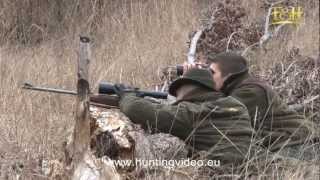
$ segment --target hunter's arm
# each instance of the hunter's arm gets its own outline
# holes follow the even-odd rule
[[[132,122],[140,124],[145,128],[149,126],[162,132],[171,134],[180,137],[181,139],[185,139],[191,133],[193,120],[197,115],[200,108],[193,104],[189,103],[181,103],[178,105],[168,105],[153,103],[145,99],[141,98],[131,95],[125,95],[120,101],[120,110],[129,117]]]

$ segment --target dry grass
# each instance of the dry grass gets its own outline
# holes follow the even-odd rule
[[[7,166],[13,167],[20,164],[24,164],[25,179],[32,179],[39,178],[38,161],[42,159],[58,159],[62,157],[61,142],[65,139],[68,129],[72,126],[74,98],[69,96],[24,91],[19,88],[24,81],[30,81],[37,84],[59,87],[69,89],[75,89],[75,67],[78,45],[78,35],[87,33],[93,40],[91,67],[91,89],[96,89],[98,82],[102,80],[114,82],[123,82],[145,88],[150,88],[159,81],[157,73],[159,67],[183,62],[186,58],[188,34],[199,26],[198,18],[203,8],[211,2],[187,0],[179,1],[156,0],[140,1],[131,1],[127,0],[106,2],[101,0],[89,1],[52,1],[30,0],[20,1],[2,0],[0,4],[0,81],[1,85],[0,93],[0,165],[3,171],[7,170]],[[298,29],[287,29],[281,33],[281,37],[275,39],[266,47],[267,51],[255,50],[247,55],[253,68],[259,70],[259,74],[263,75],[268,74],[268,67],[273,67],[274,63],[281,62],[283,57],[294,47],[299,48],[302,55],[318,58],[319,54],[319,1],[312,2],[306,1],[302,4],[308,8],[305,20]],[[250,16],[246,17],[248,23],[261,21],[263,13],[259,10],[260,2],[256,0],[252,0],[253,4],[243,0],[242,4]],[[294,179],[300,179],[297,172],[288,172],[285,176]],[[319,73],[319,67],[312,70]],[[0,180],[5,174],[0,172]]]
[[[24,91],[19,88],[24,81],[30,81],[37,84],[59,87],[69,89],[75,89],[76,72],[75,70],[78,46],[78,34],[90,34],[93,40],[91,67],[91,80],[92,90],[96,89],[98,82],[102,80],[114,82],[124,82],[147,88],[157,81],[157,67],[184,61],[186,54],[186,42],[189,32],[197,27],[197,4],[191,1],[185,1],[185,3],[160,1],[155,0],[146,2],[141,1],[137,2],[129,1],[111,4],[106,11],[104,16],[102,12],[93,19],[90,13],[82,15],[84,26],[75,15],[74,20],[66,13],[70,25],[65,25],[64,31],[51,34],[54,38],[47,37],[43,39],[49,39],[39,43],[34,42],[32,38],[39,38],[30,32],[24,46],[19,39],[15,41],[8,37],[3,37],[3,41],[8,42],[2,44],[0,54],[0,69],[1,79],[0,100],[2,104],[0,108],[1,127],[0,146],[1,164],[10,166],[21,163],[29,169],[37,168],[37,161],[42,158],[51,159],[61,158],[61,143],[66,137],[68,128],[72,126],[74,98],[67,96]],[[39,18],[46,23],[55,23],[41,18],[52,17],[51,11],[40,13],[44,17],[35,16],[35,21]],[[11,6],[12,10],[17,11],[24,8],[17,7],[9,1],[3,1]],[[101,23],[96,25],[96,29],[92,33],[88,30],[96,20]],[[50,33],[50,29],[42,28],[45,35]],[[11,19],[2,19],[1,23],[6,24]],[[1,7],[2,13],[9,10]],[[10,34],[19,33],[14,30]],[[57,24],[60,28],[64,24]],[[34,7],[38,9],[42,7]]]

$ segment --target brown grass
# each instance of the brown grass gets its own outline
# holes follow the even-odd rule
[[[188,0],[178,1],[159,0],[133,1],[126,0],[116,1],[88,1],[66,0],[56,1],[28,0],[22,1],[1,0],[0,5],[0,100],[0,164],[1,168],[0,179],[4,178],[4,171],[14,171],[8,170],[23,163],[25,179],[35,179],[40,177],[38,163],[39,159],[58,159],[62,157],[61,143],[66,137],[68,129],[72,126],[74,98],[69,96],[26,91],[20,89],[21,84],[25,81],[30,81],[37,84],[70,89],[75,89],[75,82],[76,78],[75,69],[78,45],[78,35],[83,34],[88,35],[93,39],[92,56],[90,68],[91,87],[94,91],[100,81],[122,82],[145,88],[152,88],[154,84],[160,82],[157,73],[160,67],[180,63],[186,60],[188,34],[197,29],[199,22],[198,17],[209,2]],[[268,67],[283,60],[282,57],[294,47],[299,48],[302,55],[318,58],[319,54],[319,2],[305,1],[307,12],[305,21],[296,29],[287,29],[277,38],[267,45],[266,51],[258,50],[249,53],[248,57],[253,67],[258,70],[261,75],[268,73]],[[250,16],[246,17],[248,22],[259,22],[263,14],[259,8],[259,1],[251,0],[255,3],[241,3]],[[293,179],[300,179],[298,172],[290,172],[284,176]],[[260,17],[255,20],[254,15]]]

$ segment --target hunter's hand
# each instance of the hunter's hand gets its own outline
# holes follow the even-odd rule
[[[126,92],[128,90],[126,86],[123,84],[115,84],[114,87],[114,91],[120,98],[123,97],[123,96]]]
[[[198,62],[193,64],[190,64],[186,62],[184,62],[183,67],[183,74],[186,74],[184,73],[191,69],[196,68],[202,69],[202,68],[207,66],[207,64],[202,63]]]

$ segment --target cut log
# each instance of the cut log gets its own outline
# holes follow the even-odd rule
[[[91,124],[91,150],[87,151],[79,163],[78,163],[73,176],[73,179],[95,179],[100,180],[112,177],[111,179],[116,179],[122,177],[122,179],[128,178],[130,174],[135,177],[140,176],[145,176],[145,172],[150,170],[151,167],[138,166],[134,164],[130,166],[116,166],[112,163],[116,160],[128,160],[131,162],[135,162],[135,160],[177,159],[183,159],[187,158],[187,152],[184,142],[178,138],[168,134],[159,133],[157,134],[148,134],[138,125],[134,124],[123,114],[117,109],[108,109],[95,106],[90,106]],[[162,169],[163,176],[171,169]],[[150,172],[148,172],[148,176],[150,176]]]
[[[98,158],[93,155],[90,151],[87,151],[84,155],[82,160],[80,161],[75,170],[72,180],[119,180],[121,179],[120,175],[116,171],[115,167],[110,159],[106,157],[102,158]]]
[[[182,158],[186,158],[187,152],[184,147],[185,145],[183,141],[176,137],[168,134],[159,133],[155,134],[151,134],[147,133],[138,125],[133,123],[122,113],[117,109],[108,109],[92,106],[91,105],[90,110],[92,121],[93,125],[94,123],[93,132],[91,139],[91,149],[95,151],[99,156],[108,156],[111,158],[118,158],[122,159],[130,157],[132,158],[151,159],[159,158],[163,159]],[[106,138],[101,139],[101,134],[103,134],[107,137],[110,144],[117,144],[112,147],[105,147],[104,150],[105,152],[107,148],[112,148],[116,152],[106,151],[112,154],[100,154],[99,144],[107,142]],[[180,151],[176,153],[175,158],[174,155],[178,148]],[[103,142],[99,142],[99,140],[103,140]],[[113,156],[113,155],[117,154],[117,157]]]

